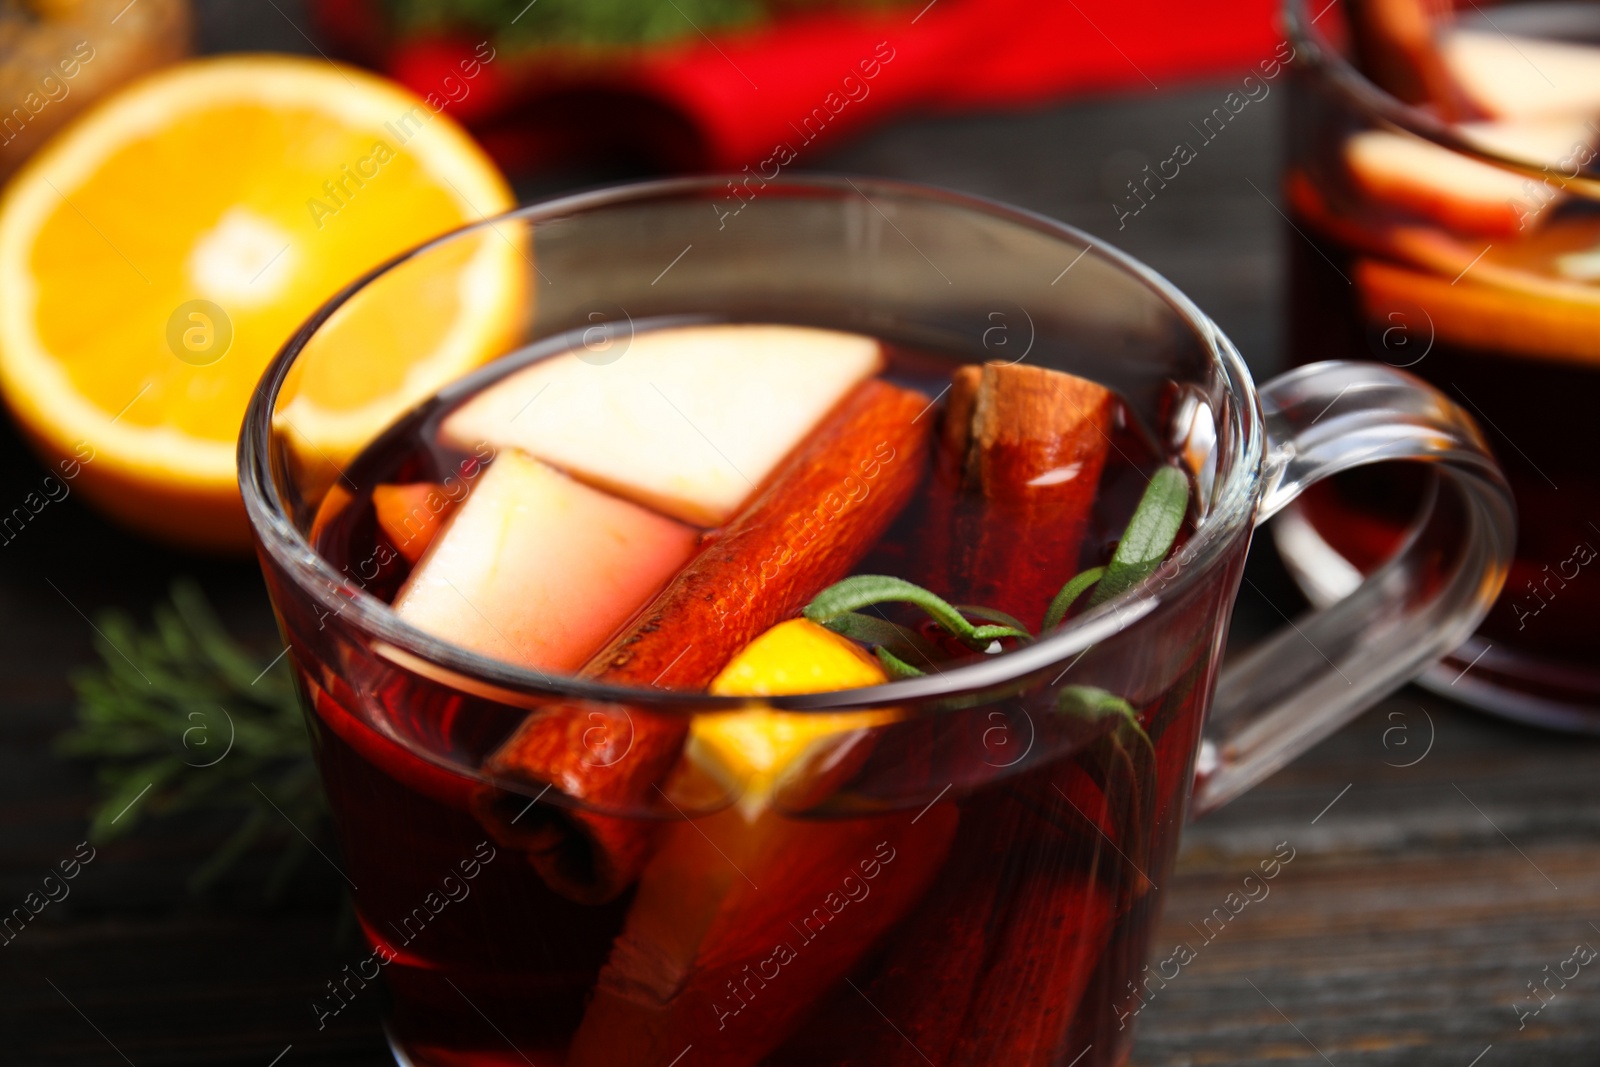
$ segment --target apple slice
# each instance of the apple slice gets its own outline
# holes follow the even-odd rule
[[[693,529],[582,484],[537,461],[511,450],[502,450],[435,539],[393,602],[400,617],[444,640],[486,655],[541,670],[572,671],[579,667],[689,560],[700,538]]]
[[[1505,35],[1489,30],[1452,28],[1440,36],[1440,50],[1448,71],[1472,104],[1492,118],[1526,118],[1559,115],[1574,116],[1600,114],[1600,48],[1589,45]]]
[[[447,443],[469,449],[479,442],[517,448],[621,496],[697,525],[716,526],[728,519],[799,442],[852,388],[878,370],[883,359],[878,343],[869,337],[819,329],[769,325],[714,325],[641,332],[614,363],[591,363],[579,351],[557,355],[518,372],[478,394],[445,419],[440,433]]]
[[[1562,198],[1559,175],[1587,153],[1594,132],[1587,122],[1560,118],[1514,122],[1470,123],[1457,127],[1464,139],[1488,151],[1535,166],[1548,165],[1557,171],[1557,178],[1547,183],[1461,154],[1415,136],[1373,129],[1354,134],[1345,144],[1345,159],[1353,179],[1363,193],[1427,218],[1450,229],[1493,237],[1514,237],[1536,224],[1551,203]]]
[[[1543,296],[1462,280],[1455,283],[1440,275],[1417,271],[1376,260],[1361,260],[1355,265],[1354,274],[1368,321],[1388,325],[1393,311],[1408,314],[1415,308],[1425,309],[1436,339],[1470,347],[1592,365],[1600,364],[1600,302],[1569,299],[1560,294],[1561,283],[1552,283],[1552,292]]]

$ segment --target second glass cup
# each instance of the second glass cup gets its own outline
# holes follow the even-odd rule
[[[1600,77],[1600,10],[1592,3],[1553,2],[1483,5],[1436,17],[1424,41],[1408,38],[1397,15],[1406,3],[1290,3],[1285,8],[1298,58],[1292,72],[1287,201],[1298,233],[1286,234],[1291,256],[1290,349],[1296,360],[1368,359],[1406,370],[1434,384],[1482,422],[1505,468],[1519,506],[1523,532],[1504,592],[1477,633],[1423,679],[1439,692],[1501,714],[1566,729],[1600,732],[1600,581],[1589,575],[1600,552],[1600,477],[1586,450],[1600,379],[1600,141],[1590,98]],[[1336,600],[1398,548],[1426,489],[1415,473],[1385,469],[1344,476],[1308,494],[1276,528],[1282,553],[1314,601]],[[1411,68],[1434,72],[1418,87],[1405,76]],[[1410,90],[1408,104],[1375,83]]]

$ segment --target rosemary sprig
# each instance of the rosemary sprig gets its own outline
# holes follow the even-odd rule
[[[1189,488],[1186,476],[1175,467],[1163,467],[1153,475],[1108,565],[1085,570],[1068,581],[1053,599],[1046,612],[1042,628],[1047,630],[1059,624],[1079,597],[1092,587],[1089,607],[1096,606],[1133,587],[1153,574],[1169,553],[1188,509]]]
[[[972,649],[982,651],[998,640],[1005,638],[1032,639],[1032,635],[1020,626],[1003,623],[975,626],[964,617],[962,611],[932,592],[903,579],[880,575],[858,575],[841,580],[818,594],[803,611],[804,617],[827,627],[835,619],[854,612],[859,608],[889,602],[909,603],[922,609],[940,626]],[[1011,618],[994,612],[978,609],[990,617]]]
[[[1118,857],[1128,865],[1127,880],[1137,898],[1152,888],[1148,877],[1150,833],[1146,823],[1156,795],[1155,749],[1134,708],[1124,698],[1092,686],[1066,686],[1057,695],[1057,712],[1091,723],[1109,723],[1111,727],[1086,750],[1085,770],[1096,779],[1107,801],[1107,810],[1117,824],[1117,837],[1123,844]]]
[[[1131,705],[1123,698],[1100,688],[1074,685],[1063,687],[1057,698],[1057,711],[1089,721],[1114,720],[1113,731],[1131,747],[1141,748],[1153,756],[1153,746]]]
[[[940,657],[939,651],[908,628],[861,614],[857,609],[888,602],[908,603],[922,609],[936,624],[974,650],[987,650],[995,640],[1009,638],[1030,642],[1034,636],[1013,616],[982,606],[952,605],[931,591],[899,578],[879,575],[859,575],[841,580],[818,594],[804,610],[805,617],[847,637],[873,647],[874,652],[893,678],[915,677],[925,673],[907,662],[909,649],[928,662]],[[1103,602],[1147,579],[1165,559],[1175,541],[1189,506],[1189,483],[1183,472],[1175,467],[1162,467],[1154,473],[1107,566],[1089,568],[1070,579],[1050,602],[1041,625],[1045,631],[1059,624],[1074,604],[1091,588],[1090,607]],[[989,624],[974,627],[968,617],[984,620]]]
[[[897,659],[929,661],[939,659],[944,654],[934,644],[913,630],[882,618],[847,610],[831,618],[824,625],[830,630],[863,644],[888,651]]]
[[[1059,624],[1076,601],[1083,593],[1098,583],[1107,571],[1105,567],[1094,567],[1081,572],[1067,582],[1054,598],[1048,607],[1043,623],[1043,629],[1047,630]]]
[[[873,649],[874,654],[883,666],[890,677],[903,679],[924,676],[925,672],[905,662],[891,652],[885,647],[880,645]]]
[[[146,817],[200,810],[235,810],[241,817],[229,839],[191,876],[190,887],[197,892],[210,885],[261,838],[281,827],[286,847],[266,888],[270,898],[287,880],[310,847],[283,819],[314,835],[324,816],[324,802],[286,662],[255,658],[225,632],[196,584],[185,581],[173,585],[170,604],[157,606],[151,629],[141,629],[125,612],[107,612],[98,619],[100,665],[76,676],[76,724],[56,741],[62,754],[97,762],[103,794],[90,822],[90,840],[103,843],[130,831]]]
[[[1100,581],[1091,595],[1089,603],[1091,607],[1103,603],[1138,584],[1151,575],[1167,556],[1186,515],[1189,501],[1189,483],[1186,475],[1176,467],[1164,466],[1154,473]]]

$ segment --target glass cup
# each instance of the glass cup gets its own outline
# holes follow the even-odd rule
[[[707,178],[624,187],[535,205],[439,239],[351,284],[298,332],[263,377],[239,446],[243,492],[312,733],[366,947],[312,1002],[319,1017],[339,1011],[381,977],[393,1001],[387,1020],[397,1060],[418,1065],[867,1063],[1121,1064],[1130,1052],[1139,979],[1184,820],[1238,794],[1460,643],[1502,585],[1515,528],[1506,484],[1471,420],[1435,389],[1385,366],[1325,362],[1256,388],[1234,347],[1191,302],[1148,268],[1062,224],[994,203],[899,183],[826,179],[771,181],[730,218],[726,182]],[[480,301],[499,310],[473,318],[484,359],[538,345],[581,351],[599,375],[649,323],[711,320],[816,324],[870,334],[965,363],[1001,357],[1087,376],[1114,388],[1196,487],[1194,535],[1152,578],[1023,648],[934,674],[864,689],[754,700],[554,678],[454,646],[408,625],[378,595],[378,561],[332,564],[311,547],[319,516],[357,490],[347,461],[405,410],[443,386],[437,309]],[[1311,615],[1221,671],[1229,615],[1253,528],[1330,473],[1381,460],[1416,460],[1439,483],[1405,550],[1344,600]],[[774,789],[759,845],[722,848],[741,784],[706,783],[674,761],[653,772],[642,800],[601,802],[489,776],[483,761],[533,714],[571,722],[569,762],[579,775],[640,774],[640,753],[692,725],[759,710],[792,717],[893,709]],[[330,416],[300,394],[305,381],[337,382],[353,336],[394,310],[390,398]],[[612,893],[589,891],[618,834],[659,849],[639,882]]]
[[[1587,574],[1600,546],[1600,478],[1581,447],[1600,385],[1600,291],[1595,249],[1600,243],[1600,132],[1590,115],[1450,124],[1379,89],[1352,61],[1360,35],[1352,24],[1354,4],[1287,1],[1286,14],[1298,59],[1292,69],[1286,196],[1291,219],[1290,352],[1296,360],[1365,359],[1408,370],[1451,396],[1487,428],[1518,503],[1523,532],[1503,593],[1476,633],[1420,679],[1437,692],[1507,716],[1563,729],[1600,730],[1600,581]],[[1388,470],[1345,475],[1306,494],[1274,527],[1281,552],[1314,604],[1342,597],[1401,546],[1424,488],[1413,473]],[[1462,7],[1452,26],[1476,40],[1490,84],[1511,85],[1524,74],[1540,87],[1591,85],[1600,64],[1600,9],[1589,3],[1545,2]],[[1548,60],[1515,35],[1589,41],[1591,74],[1541,74]]]

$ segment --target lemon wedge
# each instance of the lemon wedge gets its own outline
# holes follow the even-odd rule
[[[690,758],[725,787],[743,789],[739,807],[750,822],[769,806],[775,785],[791,768],[817,754],[820,748],[844,744],[858,732],[892,722],[900,716],[893,710],[817,713],[776,712],[761,706],[735,713],[697,716],[692,726],[687,751]],[[830,691],[878,685],[888,680],[881,666],[853,642],[803,618],[786,621],[769,629],[743,649],[710,684],[712,695],[758,697]]]

